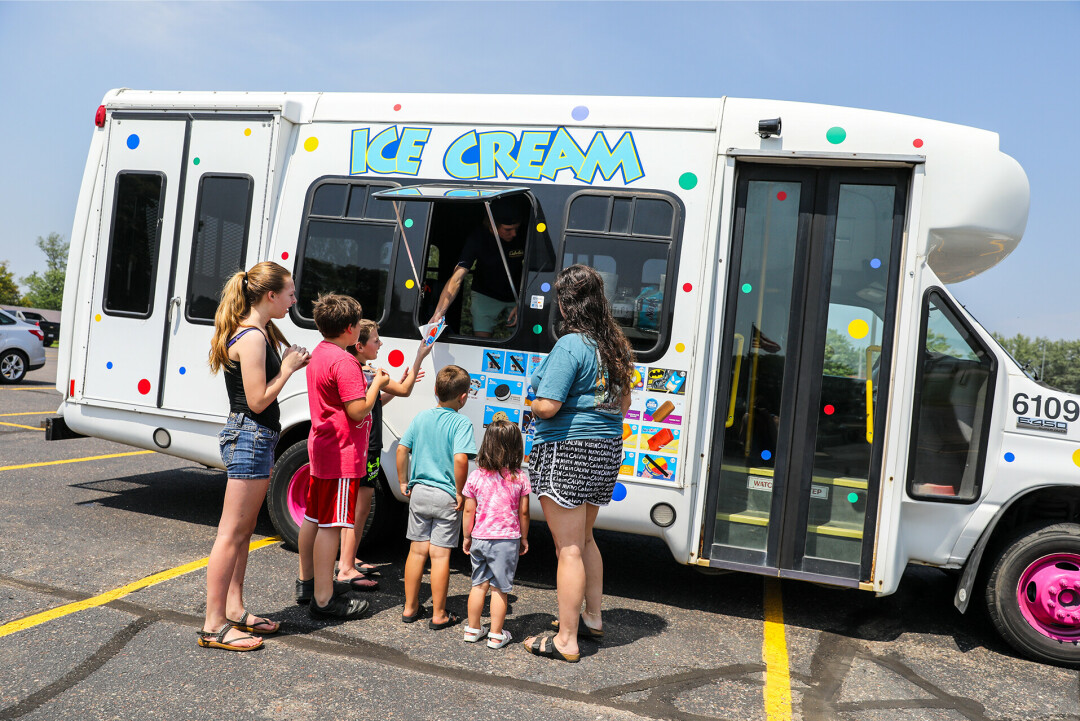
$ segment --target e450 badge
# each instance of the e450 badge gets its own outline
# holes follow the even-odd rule
[[[1068,423],[1064,421],[1049,420],[1040,418],[1022,417],[1018,417],[1017,422],[1017,428],[1044,431],[1064,434],[1068,432]]]

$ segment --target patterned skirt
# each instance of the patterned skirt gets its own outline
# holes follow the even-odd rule
[[[611,438],[580,439],[541,443],[535,446],[530,457],[530,483],[538,497],[547,496],[564,508],[574,508],[586,503],[598,506],[607,506],[610,502],[623,456],[623,443],[621,437]]]

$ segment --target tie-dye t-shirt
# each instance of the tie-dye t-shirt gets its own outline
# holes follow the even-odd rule
[[[462,493],[467,498],[474,498],[477,505],[472,537],[485,540],[514,539],[521,537],[519,513],[520,499],[529,495],[531,491],[528,474],[522,471],[511,474],[505,474],[478,468],[469,475]]]

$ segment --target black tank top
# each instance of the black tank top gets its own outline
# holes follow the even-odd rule
[[[277,432],[281,431],[279,405],[276,398],[260,413],[253,412],[247,403],[240,363],[236,362],[231,366],[225,366],[224,378],[230,405],[230,413],[241,413],[265,427]],[[267,349],[265,356],[265,375],[267,382],[280,373],[281,361],[274,347],[266,339]],[[231,347],[241,336],[257,328],[245,327],[227,342],[227,347]]]

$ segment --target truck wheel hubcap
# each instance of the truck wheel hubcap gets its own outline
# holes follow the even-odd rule
[[[310,468],[310,463],[305,463],[295,472],[289,482],[287,493],[286,503],[291,517],[298,527],[303,523],[306,506],[306,496],[308,487]]]
[[[1030,625],[1043,635],[1058,641],[1069,642],[1080,642],[1080,555],[1071,553],[1059,553],[1042,557],[1029,565],[1021,575],[1017,590],[1017,599],[1021,612]]]

